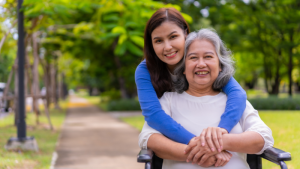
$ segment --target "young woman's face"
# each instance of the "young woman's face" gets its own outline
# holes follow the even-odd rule
[[[189,84],[189,87],[192,87],[196,89],[212,87],[212,86],[214,82],[218,76],[221,69],[219,65],[219,61],[214,45],[210,42],[206,40],[194,40],[188,49],[185,61],[185,69],[184,73]]]
[[[183,30],[174,23],[172,22],[168,21],[164,22],[159,26],[155,29],[153,31],[151,34],[152,42],[154,50],[159,59],[167,64],[169,70],[173,71],[178,62],[181,60],[184,54],[185,36],[186,36]]]

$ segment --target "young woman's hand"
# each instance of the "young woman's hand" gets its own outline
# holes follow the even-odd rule
[[[224,129],[219,127],[209,127],[205,129],[204,128],[200,136],[200,141],[202,146],[205,146],[206,144],[207,143],[210,148],[213,152],[216,150],[219,152],[221,152],[223,149],[223,144],[222,135],[224,134],[228,134],[227,130]]]
[[[206,160],[210,157],[218,153],[217,151],[213,152],[211,151],[209,146],[207,144],[204,146],[202,146],[199,140],[199,137],[192,138],[188,145],[186,149],[185,150],[185,154],[189,154],[187,158],[186,162],[191,162],[196,164],[196,163],[201,166],[202,165],[203,165]]]
[[[232,156],[232,154],[226,151],[222,151],[222,152],[215,155],[215,156],[217,160],[215,164],[214,163],[215,167],[224,166],[228,163]]]

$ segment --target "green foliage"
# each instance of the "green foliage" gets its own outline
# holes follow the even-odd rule
[[[121,99],[121,96],[120,91],[113,88],[113,89],[105,91],[106,92],[101,93],[101,97],[102,97],[104,101],[108,101]]]
[[[300,110],[300,98],[284,98],[272,97],[273,96],[266,98],[255,98],[249,99],[249,101],[253,106],[255,109],[260,110]]]
[[[123,99],[119,100],[113,100],[108,102],[107,105],[107,111],[124,111],[137,110],[141,110],[140,107],[140,106],[139,102],[135,99]]]

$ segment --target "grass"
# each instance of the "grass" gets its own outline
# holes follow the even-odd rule
[[[42,111],[40,117],[40,124],[36,125],[34,113],[27,113],[26,117],[27,129],[27,136],[34,136],[37,142],[39,148],[39,152],[34,152],[26,151],[22,152],[20,151],[16,152],[12,151],[8,151],[3,148],[9,138],[12,137],[16,137],[16,127],[13,125],[14,117],[12,113],[3,119],[0,119],[0,145],[2,148],[0,148],[0,158],[1,160],[0,165],[0,169],[19,169],[23,168],[38,169],[49,169],[53,153],[55,150],[56,145],[66,113],[67,101],[61,103],[62,110],[58,110],[52,109],[50,111],[51,120],[54,127],[53,131],[49,130],[49,126],[46,117]]]
[[[275,142],[274,146],[283,150],[291,153],[292,157],[292,161],[287,162],[288,168],[291,169],[295,169],[300,168],[300,135],[299,131],[300,125],[299,121],[300,117],[300,111],[259,111],[261,119],[272,129],[273,133],[272,132]],[[137,116],[133,117],[123,117],[122,120],[127,123],[140,130],[142,129],[144,122],[143,116]],[[279,166],[270,162],[263,160],[263,169],[279,169]]]

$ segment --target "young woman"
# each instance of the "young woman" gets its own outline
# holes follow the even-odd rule
[[[173,8],[162,8],[155,12],[149,20],[146,26],[144,34],[144,54],[145,60],[140,63],[135,72],[135,77],[140,105],[147,124],[154,129],[160,132],[167,137],[179,143],[187,144],[196,136],[184,128],[165,113],[160,104],[159,99],[166,92],[173,91],[172,80],[172,74],[177,64],[183,59],[185,39],[190,32],[188,25],[180,13],[180,12]],[[207,130],[203,131],[199,139],[199,144],[205,145],[206,142],[213,152],[217,150],[220,152],[222,148],[222,134],[230,132],[233,127],[238,123],[246,107],[246,93],[233,77],[229,78],[224,78],[227,84],[222,89],[228,98],[225,110],[217,129]]]

